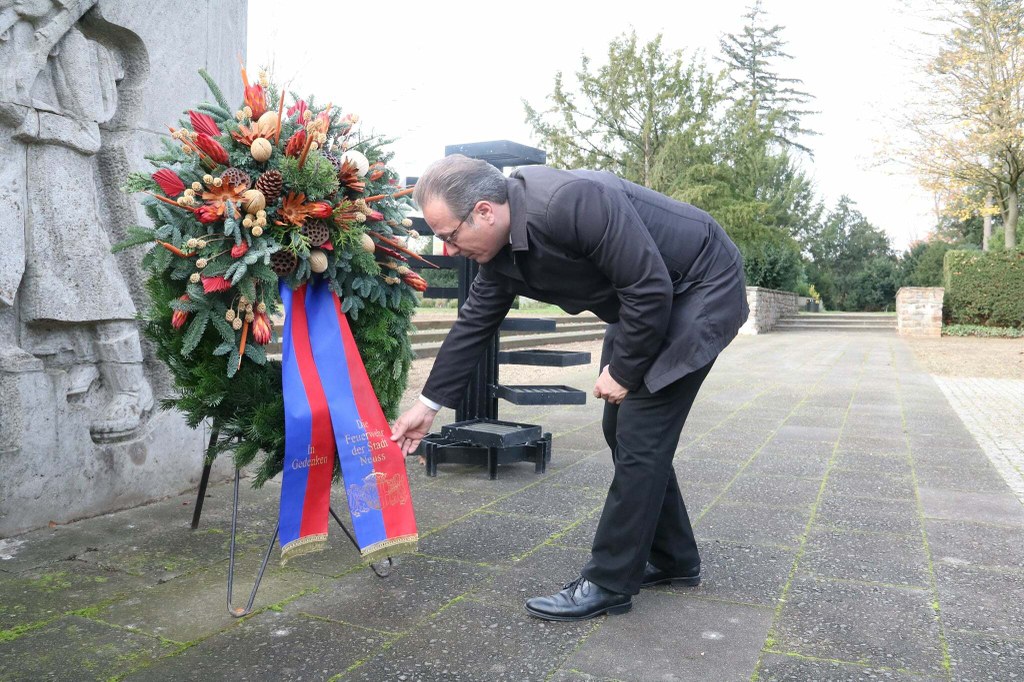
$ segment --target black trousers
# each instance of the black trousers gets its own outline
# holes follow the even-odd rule
[[[592,557],[582,571],[584,577],[600,586],[618,593],[635,594],[639,592],[645,564],[649,561],[662,570],[689,572],[700,563],[699,553],[685,505],[679,489],[672,462],[681,431],[701,385],[711,369],[714,361],[653,394],[644,387],[629,393],[620,405],[606,404],[603,417],[604,434],[612,453],[615,471],[593,542]]]

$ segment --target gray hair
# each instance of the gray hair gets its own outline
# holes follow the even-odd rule
[[[487,200],[501,205],[508,201],[507,180],[500,170],[482,160],[472,159],[460,154],[453,154],[434,162],[425,170],[416,183],[413,196],[416,204],[422,208],[426,202],[436,199],[442,199],[455,216],[465,216],[470,214],[477,202]]]

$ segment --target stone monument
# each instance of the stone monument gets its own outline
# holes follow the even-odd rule
[[[203,431],[190,429],[177,414],[154,411],[154,400],[171,388],[163,368],[147,354],[134,317],[145,298],[136,253],[119,260],[109,250],[130,225],[146,220],[135,199],[119,191],[129,170],[148,168],[143,156],[158,149],[160,137],[194,101],[212,100],[196,71],[205,67],[234,101],[242,100],[237,58],[245,49],[246,0],[151,4],[135,0],[0,0],[0,224],[3,236],[0,251],[0,537],[55,522],[60,523],[176,493],[193,485],[202,470]]]

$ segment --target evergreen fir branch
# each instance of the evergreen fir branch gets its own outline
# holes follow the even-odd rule
[[[220,356],[225,355],[231,352],[235,347],[233,340],[230,342],[225,342],[215,348],[211,353],[215,356]]]
[[[224,318],[224,310],[219,311],[215,310],[211,316],[211,321],[214,327],[218,332],[226,345],[230,348],[235,346],[236,342],[236,334],[230,323]]]
[[[199,74],[204,80],[220,107],[225,110],[230,110],[231,106],[230,105],[224,96],[221,90],[210,74],[204,69],[200,69]]]
[[[237,347],[233,349],[228,358],[227,365],[227,376],[229,379],[234,377],[239,368],[239,353]]]
[[[238,290],[241,295],[246,297],[251,302],[255,302],[257,298],[256,290],[254,281],[250,278],[241,281],[238,285]]]
[[[204,102],[196,107],[196,109],[210,115],[219,123],[222,123],[226,121],[234,120],[233,114],[225,107],[217,106]]]
[[[182,354],[188,356],[198,345],[206,328],[209,318],[209,310],[204,309],[197,312],[195,317],[189,326],[182,343]]]
[[[238,261],[233,265],[236,269],[230,280],[232,286],[238,285],[240,281],[244,278],[247,273],[248,268],[244,262]],[[255,288],[254,285],[252,291],[255,292]],[[254,292],[253,298],[255,298],[255,294]]]
[[[254,343],[249,343],[246,347],[244,355],[259,365],[265,365],[267,361],[265,350],[261,345]]]
[[[111,251],[116,253],[142,244],[153,243],[155,236],[153,229],[134,225],[127,228],[127,234],[125,239],[113,245]]]
[[[143,191],[149,191],[158,192],[162,191],[158,183],[149,174],[138,172],[130,172],[121,188],[121,191],[128,194],[134,194]]]

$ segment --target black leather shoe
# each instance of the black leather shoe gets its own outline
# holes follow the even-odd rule
[[[664,584],[676,583],[688,586],[696,586],[700,584],[701,580],[700,565],[690,571],[679,574],[674,574],[660,569],[648,562],[645,567],[641,584],[641,588],[649,587]]]
[[[553,595],[528,599],[524,607],[530,614],[541,619],[557,621],[577,621],[592,618],[602,614],[616,615],[628,612],[631,608],[631,595],[615,593],[581,577],[564,585],[563,590]]]

